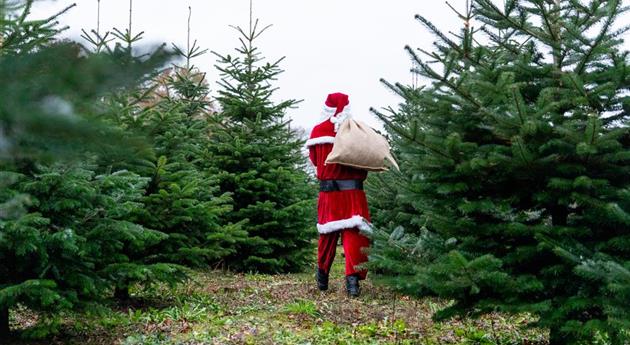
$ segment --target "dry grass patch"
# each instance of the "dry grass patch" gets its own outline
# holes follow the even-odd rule
[[[539,331],[525,328],[533,320],[526,316],[510,316],[494,314],[477,319],[456,319],[441,323],[432,322],[431,315],[446,302],[433,299],[415,300],[395,293],[383,287],[373,285],[369,279],[362,283],[362,296],[355,299],[346,297],[343,275],[343,257],[338,257],[331,273],[330,291],[320,292],[316,287],[313,273],[276,275],[238,274],[218,271],[196,272],[188,283],[175,289],[160,287],[135,292],[133,303],[96,309],[82,314],[67,314],[62,316],[58,334],[43,341],[15,341],[14,344],[76,344],[85,345],[118,344],[122,345],[149,344],[398,344],[545,344],[545,336]],[[36,315],[24,309],[14,313],[14,324],[23,329],[31,329]]]

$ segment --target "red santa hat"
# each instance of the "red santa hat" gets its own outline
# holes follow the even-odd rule
[[[323,112],[325,118],[330,118],[330,120],[335,126],[335,133],[343,121],[348,118],[351,117],[350,113],[349,96],[345,94],[341,93],[332,93],[327,96]]]

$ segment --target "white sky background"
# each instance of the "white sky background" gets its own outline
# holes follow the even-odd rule
[[[371,107],[395,106],[400,100],[378,81],[382,77],[391,82],[411,83],[411,60],[403,48],[406,44],[430,50],[434,37],[413,17],[416,13],[426,17],[442,30],[459,32],[462,22],[443,1],[408,0],[253,0],[254,17],[261,19],[261,25],[274,25],[257,40],[260,52],[270,61],[286,56],[281,66],[285,71],[276,83],[279,88],[276,99],[303,99],[298,108],[288,112],[294,124],[308,130],[319,121],[322,107],[327,94],[333,92],[349,93],[353,116],[376,127],[381,127],[376,118],[367,111]],[[249,0],[134,0],[132,32],[145,31],[145,44],[174,43],[182,47],[186,47],[188,6],[192,6],[192,38],[197,39],[200,46],[223,54],[232,53],[239,44],[237,32],[228,25],[249,26]],[[78,5],[61,18],[61,24],[71,26],[63,35],[79,41],[81,29],[96,29],[97,0],[74,0]],[[117,27],[123,31],[128,26],[129,0],[101,0],[101,32]],[[192,61],[206,74],[213,92],[219,87],[215,83],[219,76],[214,66],[216,57],[209,53]],[[35,2],[31,18],[47,17],[73,2],[69,0]],[[450,0],[449,3],[459,10],[464,11],[466,0]],[[627,15],[618,22],[630,22],[630,16]],[[625,45],[630,49],[630,36]]]

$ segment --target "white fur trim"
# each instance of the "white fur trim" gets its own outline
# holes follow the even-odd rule
[[[323,118],[326,119],[334,115],[337,109],[336,107],[329,107],[325,105],[322,111]]]
[[[324,224],[317,224],[318,233],[323,234],[330,233],[344,229],[359,228],[360,231],[371,232],[371,226],[362,216],[356,215],[351,218],[333,221],[328,222]]]
[[[337,107],[332,107],[324,106],[322,113],[324,119],[330,118],[330,120],[334,125],[334,131],[337,132],[340,126],[346,119],[351,118],[351,108],[349,104],[345,106],[343,111],[336,115],[335,114]]]
[[[308,147],[313,146],[319,144],[329,144],[327,143],[334,144],[335,138],[336,137],[330,136],[323,136],[321,137],[313,138],[306,141],[306,142],[305,146]]]
[[[345,106],[343,111],[336,115],[330,117],[330,121],[334,124],[334,131],[336,132],[338,131],[340,126],[346,119],[351,118],[350,106],[348,105],[346,106]]]

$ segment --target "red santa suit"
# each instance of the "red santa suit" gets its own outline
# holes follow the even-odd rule
[[[369,239],[359,232],[362,230],[369,231],[370,217],[365,192],[361,189],[333,191],[320,191],[318,202],[318,221],[317,228],[319,233],[318,254],[318,267],[328,273],[333,261],[338,238],[341,234],[346,261],[346,275],[356,275],[361,279],[365,279],[367,273],[365,269],[357,270],[356,266],[367,261],[367,257],[362,248],[369,247]],[[314,127],[306,144],[309,149],[310,159],[317,171],[317,178],[322,181],[329,180],[355,180],[364,181],[367,176],[367,171],[336,164],[325,164],[326,158],[333,148],[337,127],[349,116],[348,105],[348,96],[340,93],[335,93],[327,97],[325,111],[327,119]]]

